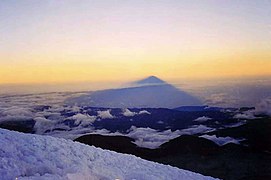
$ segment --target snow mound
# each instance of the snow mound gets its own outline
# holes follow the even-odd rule
[[[114,179],[168,179],[178,180],[183,179],[187,180],[194,179],[200,180],[205,179],[215,179],[185,170],[144,160],[131,155],[127,155],[97,148],[68,140],[46,136],[27,134],[1,129],[0,130],[0,141],[1,145],[0,150],[0,176],[2,180],[15,179],[50,179],[78,179],[82,180],[86,179],[95,180],[101,179],[105,180]]]

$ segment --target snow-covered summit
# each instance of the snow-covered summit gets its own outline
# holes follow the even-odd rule
[[[0,176],[2,180],[17,179],[61,179],[78,179],[82,180],[86,179],[91,180],[101,179],[105,180],[110,179],[168,179],[174,179],[178,180],[183,179],[187,180],[192,179],[202,180],[205,179],[214,179],[214,178],[201,175],[196,173],[144,160],[131,155],[122,154],[89,146],[68,140],[45,136],[26,134],[8,130],[0,129]]]

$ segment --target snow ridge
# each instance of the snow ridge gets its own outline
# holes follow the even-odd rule
[[[214,178],[205,176],[195,173],[173,167],[152,162],[141,159],[132,155],[126,155],[86,145],[68,140],[46,136],[27,134],[1,129],[0,130],[0,141],[1,145],[0,150],[0,178],[4,180],[19,178],[17,179],[28,179],[32,180],[43,179],[86,179],[90,180],[103,179],[105,180],[110,179],[165,179],[179,180],[184,179],[188,180],[193,179],[201,180]]]

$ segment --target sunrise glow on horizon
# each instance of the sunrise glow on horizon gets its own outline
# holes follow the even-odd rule
[[[271,76],[271,1],[244,0],[236,1],[194,0],[190,1],[186,0],[181,1],[173,0],[166,1],[120,0],[111,0],[57,1],[50,0],[42,1],[27,0],[23,1],[11,1],[5,0],[0,2],[0,84],[41,83],[61,83],[91,81],[96,82],[103,81],[124,81],[154,75],[167,79],[185,78],[190,79],[229,78],[243,77]]]

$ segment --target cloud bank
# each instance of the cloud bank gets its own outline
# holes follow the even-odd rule
[[[200,117],[194,120],[194,121],[199,122],[203,122],[213,119],[205,116],[201,116],[203,117]]]
[[[123,115],[127,117],[132,117],[136,115],[138,113],[130,111],[128,108],[126,109],[124,109]]]
[[[271,116],[271,98],[266,99],[262,100],[259,104],[258,103],[255,110],[255,114],[259,115],[263,114],[266,115]]]
[[[222,146],[229,143],[240,144],[240,141],[242,141],[245,139],[235,139],[231,137],[218,137],[215,135],[204,135],[200,136],[200,137],[210,140],[214,142],[220,146]]]
[[[110,112],[110,110],[107,110],[103,111],[97,111],[98,115],[98,117],[100,117],[102,119],[113,119],[114,117]]]

